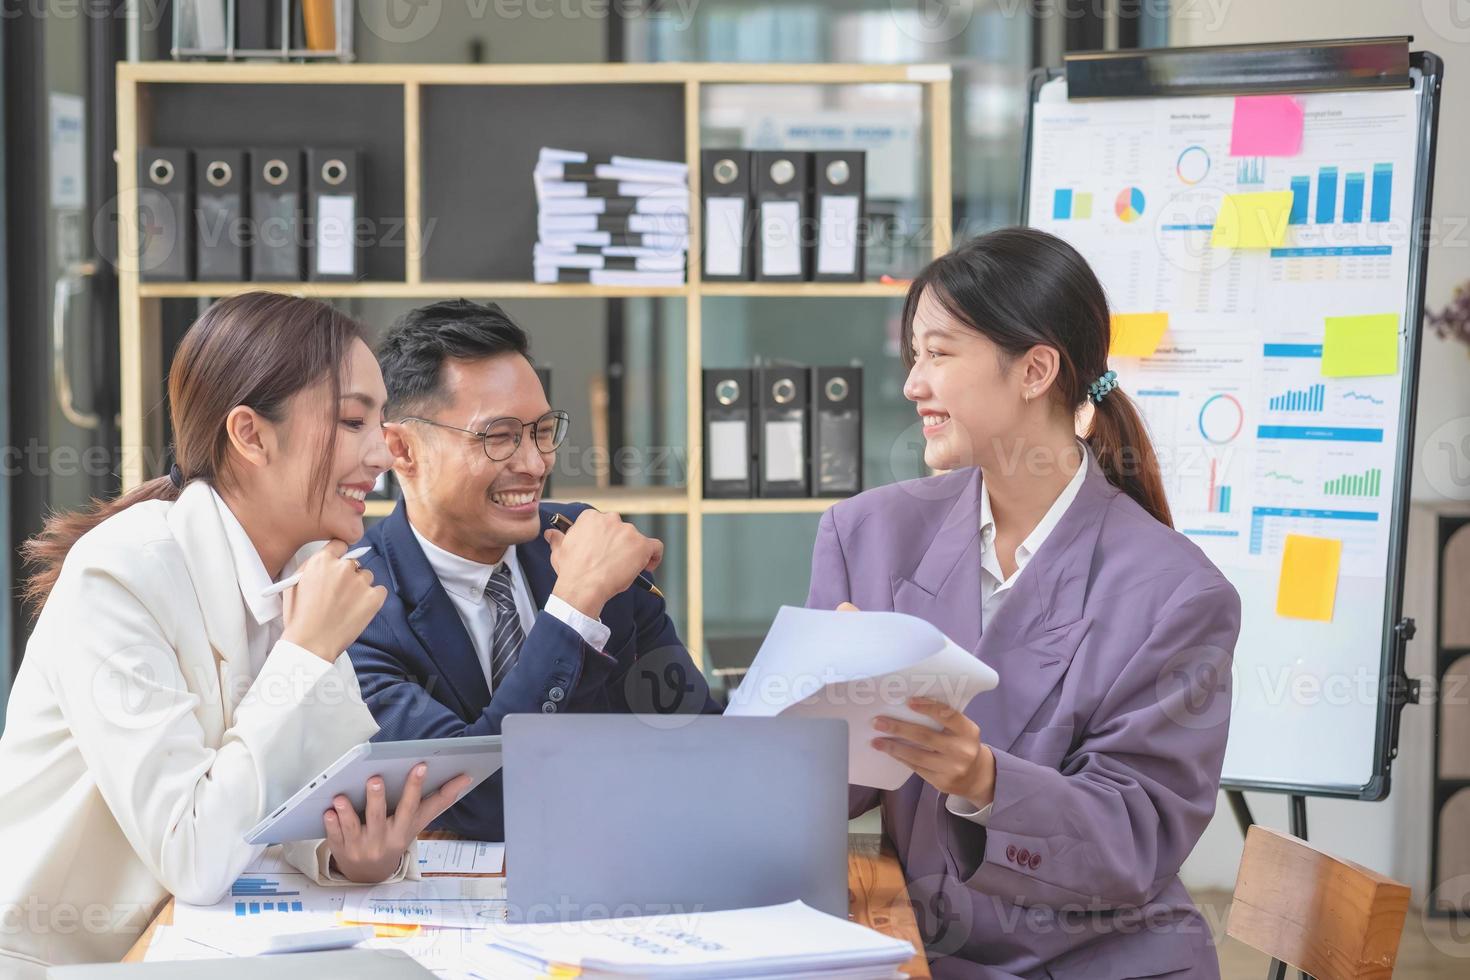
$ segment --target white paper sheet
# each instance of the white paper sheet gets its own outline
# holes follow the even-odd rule
[[[896,612],[841,612],[783,606],[725,714],[733,716],[789,716],[845,719],[849,727],[849,779],[850,783],[895,790],[913,774],[908,767],[871,746],[873,719],[883,715],[935,727],[930,720],[906,707],[910,697],[926,697],[962,710],[978,694],[999,684],[997,673],[923,619]]]
[[[761,236],[761,272],[767,276],[796,276],[801,274],[800,203],[793,201],[769,201],[761,204],[760,214]]]
[[[174,925],[189,936],[207,936],[212,929],[228,929],[241,922],[276,926],[281,931],[300,931],[337,925],[337,915],[348,895],[363,888],[318,886],[303,873],[247,874],[238,878],[227,897],[212,906],[199,906],[175,902]]]
[[[598,920],[572,923],[499,925],[484,936],[484,947],[517,952],[545,964],[564,964],[620,976],[701,978],[789,976],[794,973],[825,974],[890,970],[910,958],[915,950],[907,943],[838,917],[827,915],[796,901],[782,905],[728,911]],[[477,950],[471,945],[466,954],[475,959]]]
[[[452,875],[479,874],[500,874],[504,869],[505,844],[460,840],[420,840],[417,844],[418,867],[421,874]]]
[[[343,916],[347,921],[378,924],[419,925],[466,929],[479,929],[503,920],[506,912],[505,878],[436,878],[423,881],[409,881],[369,886],[352,891],[344,903]]]

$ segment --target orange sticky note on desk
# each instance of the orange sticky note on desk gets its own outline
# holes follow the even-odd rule
[[[1398,313],[1326,317],[1322,361],[1322,375],[1332,377],[1354,377],[1398,374],[1399,329]]]
[[[1153,355],[1168,327],[1170,317],[1166,311],[1146,313],[1113,313],[1111,319],[1111,336],[1109,356],[1134,357],[1147,357]]]
[[[1302,535],[1288,535],[1285,543],[1278,587],[1276,611],[1279,616],[1327,622],[1332,620],[1343,544],[1340,540]]]
[[[1294,156],[1300,152],[1304,121],[1303,105],[1295,98],[1289,95],[1237,96],[1234,103],[1230,152],[1231,156]]]
[[[1262,192],[1226,195],[1220,206],[1212,232],[1211,243],[1212,247],[1253,248],[1273,248],[1282,246],[1285,242],[1288,219],[1294,196],[1290,191]]]

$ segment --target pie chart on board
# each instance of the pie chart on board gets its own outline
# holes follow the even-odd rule
[[[1208,153],[1202,146],[1192,145],[1185,148],[1180,154],[1176,162],[1176,175],[1181,182],[1188,185],[1197,184],[1207,176],[1210,168],[1210,158]]]
[[[1136,221],[1142,216],[1145,205],[1145,199],[1142,191],[1137,187],[1125,187],[1118,195],[1115,202],[1115,212],[1118,218],[1125,222],[1130,223]]]

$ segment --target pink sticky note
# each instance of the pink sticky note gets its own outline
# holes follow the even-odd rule
[[[1235,98],[1230,152],[1231,156],[1294,156],[1300,151],[1303,128],[1303,107],[1297,99],[1286,95],[1242,96]]]

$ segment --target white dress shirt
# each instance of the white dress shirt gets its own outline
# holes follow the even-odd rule
[[[248,658],[252,675],[258,675],[271,651],[284,631],[282,593],[262,597],[262,591],[272,585],[272,581],[253,543],[240,522],[214,488],[210,487],[209,492],[218,510],[227,540],[236,577],[248,615],[245,619]],[[293,571],[298,561],[294,558],[282,572],[283,577]]]
[[[1015,556],[1016,569],[1008,578],[1003,574],[995,545],[996,531],[988,490],[982,478],[980,499],[981,583],[982,622],[986,627],[993,621],[1017,579],[1060,521],[1075,499],[1084,481],[1089,463],[1088,449],[1082,445],[1083,460],[1080,466],[1038,524],[1016,549]],[[992,803],[980,808],[962,797],[949,796],[945,804],[949,812],[984,826],[990,816]]]
[[[487,599],[486,590],[492,574],[503,563],[509,568],[513,594],[523,633],[528,636],[535,621],[537,612],[514,547],[508,546],[499,564],[487,565],[459,556],[436,545],[409,524],[431,567],[448,594],[466,629],[492,695],[491,678],[492,642],[498,609],[494,602]],[[588,645],[602,653],[610,636],[610,629],[599,620],[588,617],[557,596],[548,596],[545,611],[575,630]]]

